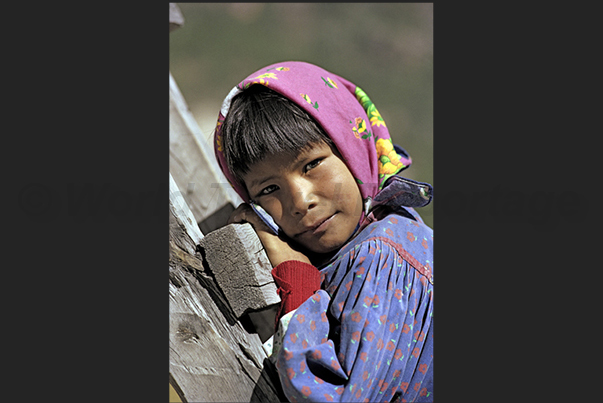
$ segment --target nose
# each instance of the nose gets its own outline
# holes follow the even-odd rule
[[[316,207],[318,200],[316,193],[315,193],[313,184],[305,179],[300,179],[291,183],[290,188],[290,211],[293,216],[304,215],[312,208]]]

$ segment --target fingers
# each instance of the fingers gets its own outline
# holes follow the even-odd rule
[[[261,219],[255,212],[250,205],[246,203],[242,203],[232,212],[226,224],[239,223],[248,223],[252,225],[256,232],[263,231],[271,233],[273,232],[270,229]]]
[[[297,260],[310,263],[310,259],[296,247],[290,243],[291,240],[282,235],[276,235],[262,220],[256,213],[249,204],[241,203],[231,214],[228,220],[227,224],[240,223],[247,223],[251,224],[259,238],[271,263],[274,267],[284,261],[289,260]]]
[[[227,224],[238,223],[248,222],[247,217],[248,212],[253,212],[249,204],[243,203],[242,203],[232,212],[228,219]]]

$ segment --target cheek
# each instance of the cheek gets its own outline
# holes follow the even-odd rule
[[[363,209],[363,201],[360,192],[356,187],[356,192],[351,192],[352,194],[349,199],[348,206],[347,206],[350,212],[349,229],[353,232],[356,227],[360,221],[362,215]]]
[[[262,206],[264,209],[279,225],[282,220],[283,210],[282,204],[276,199],[272,199],[264,202],[263,201]]]
[[[352,178],[352,182],[349,183],[349,190],[350,194],[349,199],[349,208],[352,212],[352,216],[350,220],[350,225],[353,226],[352,231],[356,228],[356,226],[360,221],[364,208],[363,199],[360,190],[357,185],[355,179]]]
[[[354,182],[350,187],[350,179],[353,179],[348,172],[345,171],[340,168],[325,173],[320,179],[320,187],[322,190],[324,195],[330,199],[335,201],[342,199],[355,198],[355,191],[357,187]]]
[[[363,209],[363,200],[359,189],[353,176],[348,171],[339,175],[335,182],[336,183],[334,187],[333,198],[335,200],[339,199],[345,206],[349,214],[357,215],[359,220]]]
[[[347,239],[353,232],[360,220],[363,209],[363,200],[359,189],[353,176],[348,172],[341,172],[336,179],[334,177],[331,187],[332,191],[329,198],[336,208],[343,213],[344,221],[340,222],[339,233],[339,237]]]
[[[359,189],[357,187],[355,199],[356,200],[355,205],[355,213],[358,219],[359,222],[360,218],[360,217],[364,209],[364,203]],[[354,198],[351,199],[354,200]]]

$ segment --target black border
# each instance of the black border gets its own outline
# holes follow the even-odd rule
[[[6,255],[13,257],[5,266],[4,288],[7,292],[4,339],[9,358],[5,363],[9,375],[4,394],[15,395],[10,401],[69,400],[91,402],[137,401],[141,402],[168,401],[168,160],[168,4],[91,3],[87,4],[41,3],[6,12],[10,24],[5,60],[7,84],[11,87],[5,131],[10,139],[4,149],[6,158],[18,153],[4,172],[10,185],[5,198],[10,204],[4,213],[13,223]],[[98,214],[85,213],[92,203],[83,201],[78,215],[67,212],[69,192],[85,188],[98,197],[103,190],[124,198],[150,194],[143,211],[125,215],[99,210]],[[48,191],[49,209],[41,209],[32,198]]]
[[[5,64],[12,89],[7,117],[14,124],[5,154],[20,153],[5,171],[9,185],[7,217],[14,219],[4,285],[9,291],[5,317],[7,348],[17,350],[8,363],[11,390],[19,400],[33,401],[52,397],[94,401],[168,401],[167,203],[168,199],[168,56],[167,4],[71,6],[52,4],[14,11]],[[593,268],[587,257],[590,236],[584,233],[596,208],[587,174],[597,162],[588,155],[595,127],[585,123],[588,116],[596,116],[595,100],[583,97],[591,91],[597,73],[594,10],[564,5],[540,7],[505,4],[458,5],[439,2],[434,5],[434,157],[435,249],[437,263],[435,391],[438,401],[529,400],[580,401],[596,386],[586,361],[595,342],[587,337],[596,332],[587,311],[597,290],[587,270]],[[570,217],[563,217],[545,231],[518,220],[495,220],[485,210],[468,218],[444,215],[451,191],[460,191],[470,201],[477,191],[491,189],[494,183],[529,192],[567,188],[584,193]],[[33,183],[50,190],[55,200],[66,197],[73,184],[89,184],[99,192],[106,183],[137,195],[157,188],[161,195],[148,211],[127,218],[68,216],[60,205],[34,216],[23,211],[22,200]],[[587,161],[578,175],[568,169]]]
[[[592,151],[588,150],[593,130],[590,122],[594,117],[591,93],[600,63],[595,61],[593,10],[554,5],[539,8],[531,4],[455,4],[440,2],[434,5],[434,168],[435,290],[435,400],[440,401],[581,401],[593,394],[593,377],[586,362],[597,342],[589,333],[594,295],[587,290],[592,258],[588,256],[590,231],[596,208],[589,177]],[[558,207],[548,216],[542,194],[553,197]],[[515,206],[508,200],[517,195],[521,196]],[[458,207],[458,200],[464,201],[462,211]]]

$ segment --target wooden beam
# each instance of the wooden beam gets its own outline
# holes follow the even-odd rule
[[[196,224],[195,218],[190,209],[171,174],[169,174],[169,203],[171,213],[170,216],[170,238],[176,242],[180,242],[178,246],[190,255],[194,255],[196,247],[204,236]],[[186,237],[186,241],[180,243],[181,237]]]
[[[200,242],[201,252],[218,284],[225,296],[235,315],[239,320],[244,314],[248,314],[260,336],[263,343],[273,334],[275,317],[279,306],[280,300],[274,280],[271,274],[272,266],[255,231],[249,223],[242,224],[231,224],[207,234]]]
[[[198,402],[253,401],[272,402],[285,401],[278,380],[257,333],[244,326],[233,313],[229,303],[214,278],[196,244],[206,238],[191,221],[192,214],[173,180],[170,181],[169,216],[169,349],[170,383],[183,403]]]
[[[170,72],[170,82],[169,153],[170,172],[199,225],[205,234],[225,225],[231,212],[243,201],[231,187],[219,167],[214,154],[211,136],[205,136],[192,115],[174,79]]]

